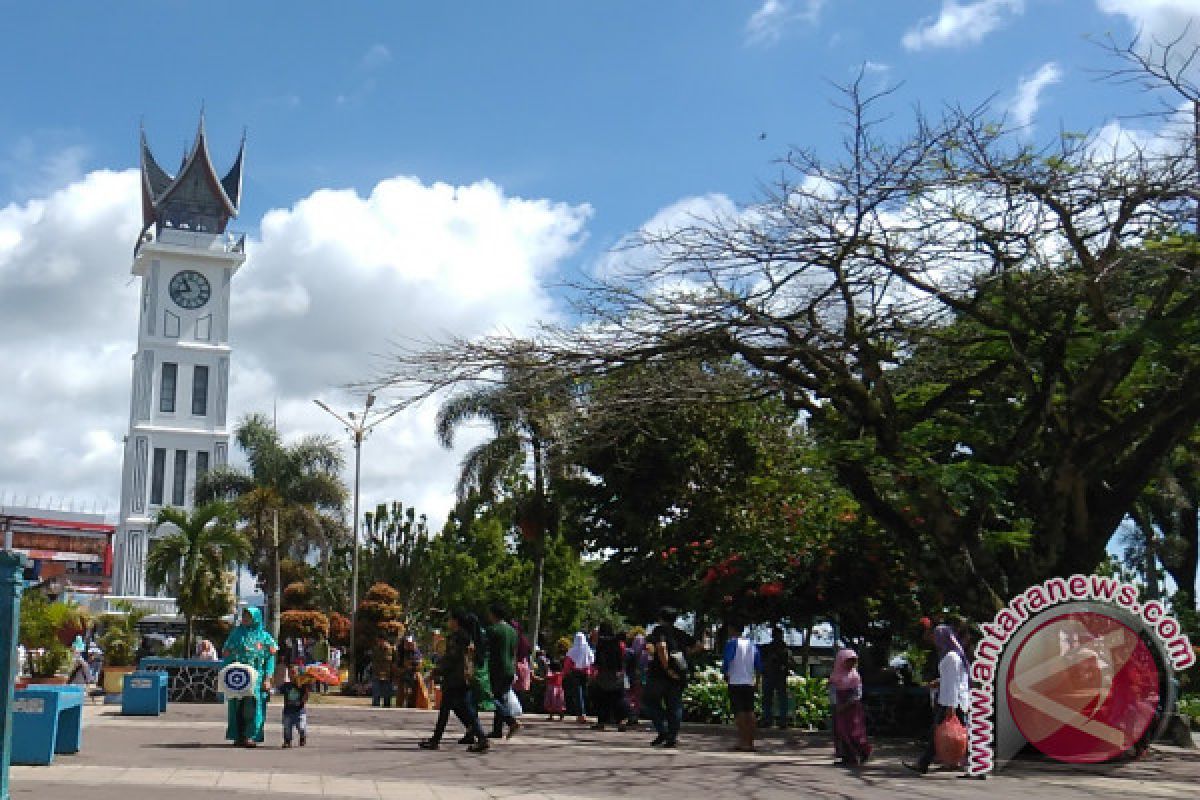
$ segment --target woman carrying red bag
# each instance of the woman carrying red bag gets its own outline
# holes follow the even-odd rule
[[[951,626],[943,624],[933,629],[933,638],[939,661],[938,666],[937,694],[934,715],[934,727],[929,744],[916,763],[905,762],[904,766],[924,775],[935,758],[949,766],[958,766],[965,756],[967,711],[970,701],[967,657]]]

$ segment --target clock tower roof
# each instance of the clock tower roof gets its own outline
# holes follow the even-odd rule
[[[202,114],[193,144],[175,176],[166,172],[152,154],[143,128],[140,136],[143,220],[144,227],[173,228],[214,233],[223,233],[229,220],[237,216],[241,192],[245,145],[244,134],[233,165],[223,178],[219,178],[210,154]]]

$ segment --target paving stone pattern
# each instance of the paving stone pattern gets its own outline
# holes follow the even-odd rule
[[[916,744],[901,740],[877,741],[878,757],[861,772],[834,767],[828,736],[770,731],[758,753],[734,753],[729,730],[688,725],[676,751],[650,748],[651,732],[597,732],[574,723],[533,720],[513,740],[497,742],[490,753],[475,756],[454,742],[462,731],[452,722],[440,751],[421,751],[415,744],[433,728],[433,712],[319,705],[310,708],[309,746],[281,750],[280,705],[271,704],[266,744],[254,750],[234,749],[224,742],[224,708],[211,705],[175,705],[161,718],[126,718],[101,705],[87,708],[83,750],[75,756],[58,756],[51,767],[13,767],[13,800],[198,800],[219,795],[228,799],[316,797],[433,800],[537,798],[571,800],[611,797],[764,800],[804,797],[828,798],[971,797],[1092,798],[1096,797],[1195,798],[1200,776],[1200,754],[1168,747],[1155,747],[1146,759],[1117,768],[1075,768],[1043,762],[1022,762],[986,781],[960,780],[951,770],[922,777],[903,769],[900,759],[915,756]]]

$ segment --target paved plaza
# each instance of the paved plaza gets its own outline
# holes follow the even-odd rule
[[[904,770],[900,761],[916,752],[911,742],[879,742],[877,759],[859,773],[833,767],[828,736],[771,731],[757,753],[732,753],[729,729],[689,725],[676,751],[649,748],[647,732],[596,732],[576,724],[532,720],[520,734],[484,755],[472,755],[454,743],[462,731],[453,720],[440,752],[418,751],[416,743],[431,732],[434,712],[322,705],[311,707],[308,747],[282,750],[278,703],[271,706],[266,744],[254,750],[234,749],[224,742],[224,706],[176,704],[161,718],[120,717],[111,705],[86,708],[83,751],[73,756],[57,756],[51,767],[13,767],[12,795],[15,800],[197,800],[214,797],[214,788],[232,799],[310,797],[434,800],[501,798],[734,798],[753,800],[779,798],[1009,797],[1066,798],[1101,797],[1194,798],[1200,777],[1200,754],[1169,747],[1155,748],[1145,760],[1116,769],[1078,768],[1025,761],[984,782],[957,779],[951,771],[922,778]]]

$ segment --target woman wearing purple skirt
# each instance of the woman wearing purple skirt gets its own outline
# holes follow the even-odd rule
[[[839,763],[845,766],[859,766],[866,762],[871,755],[872,747],[867,738],[865,714],[862,698],[862,681],[857,669],[857,653],[851,649],[842,649],[837,655],[829,683],[835,753]]]

